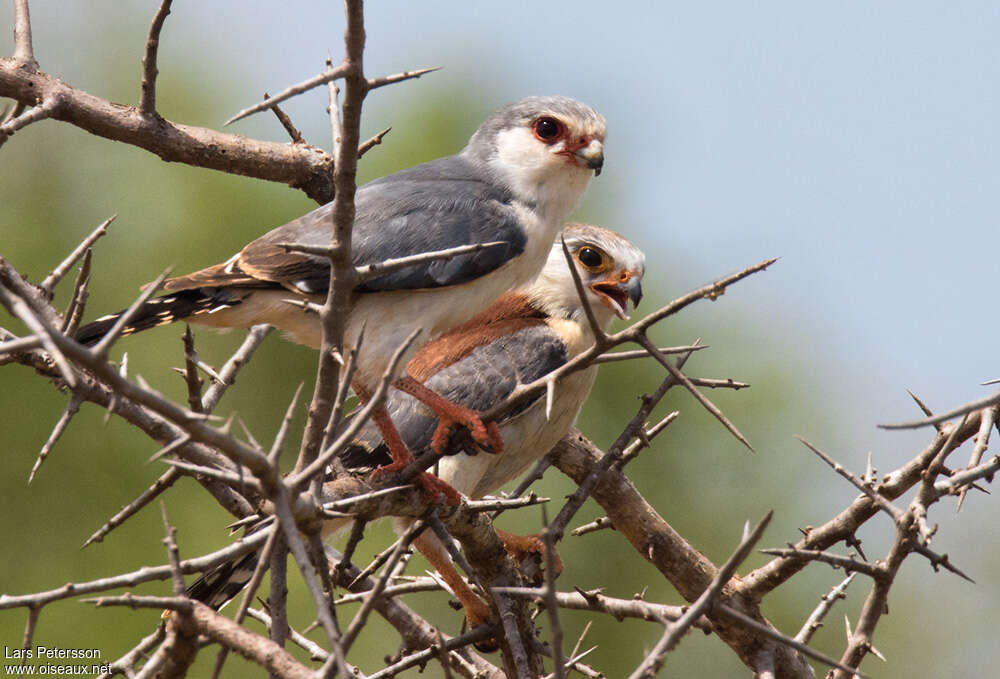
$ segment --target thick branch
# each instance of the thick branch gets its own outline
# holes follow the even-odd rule
[[[674,586],[687,601],[695,601],[709,585],[718,572],[715,565],[685,540],[646,502],[632,483],[617,468],[605,472],[591,495],[604,509],[620,534],[624,536],[642,556],[656,567]],[[813,676],[811,668],[797,653],[779,644],[763,639],[759,633],[753,632],[714,609],[709,616],[719,637],[728,644],[748,667],[754,668],[761,648],[772,643],[776,674],[779,679]],[[557,445],[551,454],[555,465],[578,484],[592,472],[603,456],[603,452],[574,430]],[[732,580],[723,590],[720,603],[730,610],[736,610],[764,625],[771,627],[761,614],[758,607],[743,597],[734,595]]]
[[[70,123],[95,135],[130,144],[154,153],[164,160],[287,184],[302,190],[318,203],[330,202],[334,192],[330,172],[334,160],[320,149],[300,144],[283,144],[256,140],[203,128],[173,123],[159,118],[143,115],[138,108],[113,103],[72,87],[43,72],[19,68],[16,59],[0,57],[0,96],[12,98],[29,106],[52,106],[51,117]]]

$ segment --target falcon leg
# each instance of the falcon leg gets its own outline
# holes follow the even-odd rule
[[[473,439],[484,451],[495,454],[503,453],[503,443],[498,426],[495,422],[483,423],[478,412],[448,400],[427,387],[409,375],[405,375],[392,383],[395,388],[409,394],[431,408],[438,417],[439,422],[431,441],[431,448],[440,455],[446,454],[454,426],[465,426],[469,431]]]
[[[430,563],[448,585],[463,607],[466,619],[470,628],[488,623],[491,615],[490,607],[472,590],[456,569],[445,547],[435,535],[429,531],[425,531],[411,543]],[[486,652],[494,651],[499,647],[494,639],[489,639],[476,644],[477,649]]]
[[[546,546],[540,534],[529,535],[525,536],[510,533],[497,529],[497,534],[511,558],[519,565],[531,554],[536,554],[541,557],[541,566],[545,566]],[[553,547],[554,575],[558,576],[563,571],[563,562]],[[537,574],[541,574],[540,569]]]
[[[401,438],[387,411],[383,406],[374,410],[372,417],[388,448],[393,460],[391,464],[375,469],[371,474],[370,479],[374,481],[386,474],[401,471],[414,461],[414,457]],[[463,500],[461,494],[444,481],[430,473],[422,472],[416,479],[416,483],[421,486],[427,503],[436,503],[442,495],[448,504],[457,505]]]

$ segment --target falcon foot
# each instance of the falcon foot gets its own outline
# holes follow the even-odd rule
[[[436,504],[442,500],[448,505],[458,505],[463,500],[462,495],[449,484],[431,473],[423,472],[413,480],[422,490],[425,502],[429,504]],[[409,462],[396,462],[377,468],[370,473],[369,480],[374,483],[385,475],[401,471],[408,466]]]
[[[546,555],[546,545],[539,534],[524,536],[497,530],[497,534],[503,543],[507,552],[519,567],[524,571],[526,576],[534,580],[539,586],[542,582],[543,571]],[[563,570],[563,563],[557,552],[553,548],[554,575],[558,576]]]
[[[376,409],[373,413],[373,418],[389,450],[393,463],[375,469],[368,478],[373,482],[387,474],[401,471],[414,461],[414,457],[401,438],[385,407]],[[452,505],[460,504],[462,498],[461,494],[450,485],[432,474],[423,471],[414,481],[423,491],[425,501],[429,504],[436,504],[443,498],[446,503]]]
[[[475,446],[486,453],[497,454],[503,453],[503,442],[498,425],[494,422],[484,423],[479,412],[458,404],[443,397],[409,376],[404,376],[396,381],[393,386],[398,389],[411,395],[429,407],[438,417],[439,422],[431,440],[431,449],[440,456],[457,452],[452,444],[461,437],[455,436],[455,427],[462,427],[467,429]],[[476,451],[465,450],[465,452],[474,454]]]
[[[458,600],[464,610],[467,625],[470,629],[490,624],[491,610],[488,604],[472,590],[456,569],[445,547],[431,531],[426,530],[412,542],[416,548],[438,572],[449,587],[451,592]],[[498,641],[491,637],[474,643],[475,648],[483,652],[493,652],[499,649]]]
[[[498,425],[494,422],[483,423],[477,412],[452,403],[448,412],[435,411],[439,418],[438,425],[431,439],[431,449],[439,455],[444,455],[459,452],[453,444],[461,440],[461,436],[455,436],[457,427],[462,427],[468,430],[475,448],[490,454],[500,454],[503,450],[503,444]],[[468,452],[469,445],[457,447]]]
[[[472,594],[471,598],[469,597],[463,597],[461,602],[464,609],[467,623],[469,629],[473,629],[490,622],[490,609],[478,595]],[[499,643],[497,639],[493,637],[489,637],[473,643],[473,645],[478,651],[486,653],[492,653],[499,650]]]

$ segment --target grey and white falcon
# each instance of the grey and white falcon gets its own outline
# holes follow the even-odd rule
[[[363,326],[366,337],[356,361],[355,390],[363,399],[374,390],[396,348],[417,328],[424,331],[412,349],[476,315],[504,293],[532,279],[542,267],[558,231],[584,191],[591,176],[600,172],[604,161],[605,120],[594,108],[564,96],[529,97],[499,109],[482,123],[461,152],[385,176],[358,188],[351,257],[356,266],[469,244],[502,241],[506,244],[446,260],[414,265],[364,282],[354,289],[354,306],[346,325],[345,344],[352,347]],[[286,250],[282,242],[326,246],[331,241],[330,203],[261,236],[224,263],[166,281],[167,294],[150,300],[132,321],[125,334],[180,320],[220,328],[243,328],[262,323],[274,325],[296,342],[318,348],[321,340],[320,320],[288,300],[323,301],[329,285],[329,262],[325,257]],[[448,412],[449,421],[467,425],[477,440],[496,449],[501,446],[471,412]],[[83,343],[96,343],[119,317],[114,313],[81,328],[76,338]],[[396,385],[426,400],[435,401],[417,381],[405,377]],[[380,427],[392,427],[384,416],[379,416]],[[394,458],[405,454],[394,449]]]

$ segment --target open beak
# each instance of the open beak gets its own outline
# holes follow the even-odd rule
[[[628,318],[628,303],[630,299],[634,309],[642,299],[641,277],[629,274],[626,280],[619,279],[615,280],[610,279],[598,282],[591,285],[593,291],[604,298],[609,307],[613,310],[618,317],[624,320]]]
[[[594,175],[599,176],[601,172],[604,162],[603,143],[597,139],[592,139],[588,144],[575,151],[574,155],[588,168],[594,170]]]

